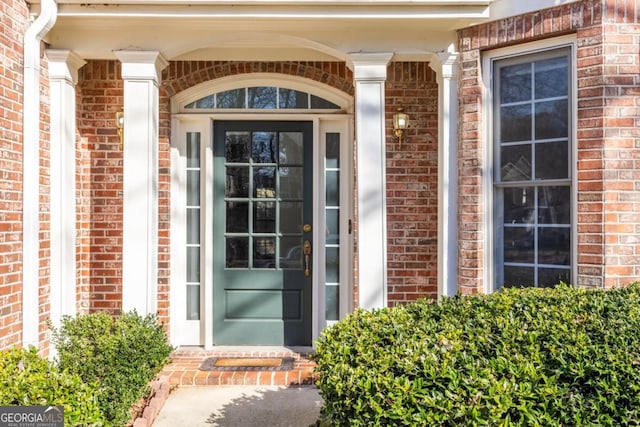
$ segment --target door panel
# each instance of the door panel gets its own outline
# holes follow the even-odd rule
[[[312,296],[310,268],[310,256],[304,256],[303,243],[307,241],[311,244],[312,233],[303,231],[303,225],[312,222],[312,122],[228,121],[214,121],[214,203],[213,232],[214,255],[213,276],[214,344],[246,344],[311,345],[311,304]]]

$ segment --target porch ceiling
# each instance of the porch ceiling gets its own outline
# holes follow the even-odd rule
[[[115,58],[114,51],[126,49],[158,50],[169,60],[348,60],[348,54],[354,52],[394,52],[396,60],[427,60],[435,52],[446,50],[456,39],[455,29],[488,20],[490,0],[343,0],[249,0],[153,1],[137,0],[88,2],[84,0],[60,0],[58,4],[58,17],[55,25],[45,39],[52,48],[69,49],[86,59]]]

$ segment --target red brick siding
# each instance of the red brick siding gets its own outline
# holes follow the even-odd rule
[[[122,306],[122,209],[123,203],[122,170],[122,149],[115,125],[115,112],[121,110],[123,103],[123,84],[119,61],[90,61],[79,70],[79,79],[77,87],[79,102],[77,108],[78,119],[77,126],[80,138],[79,151],[80,164],[78,185],[81,201],[89,206],[79,206],[79,261],[82,271],[78,281],[82,308],[96,311],[119,312]],[[88,285],[89,291],[89,302],[86,293]]]
[[[627,8],[631,3],[612,0],[585,0],[582,1],[468,28],[460,31],[459,49],[461,53],[460,78],[460,100],[459,178],[460,184],[459,211],[460,218],[459,283],[462,293],[476,292],[483,289],[484,252],[483,213],[490,210],[481,203],[465,198],[466,192],[481,190],[484,153],[489,148],[481,138],[482,120],[482,99],[480,65],[482,51],[572,33],[577,35],[577,83],[575,89],[577,96],[577,198],[577,241],[573,248],[578,252],[577,284],[587,286],[608,286],[621,285],[640,278],[640,242],[636,237],[640,229],[640,217],[637,213],[638,204],[637,187],[630,181],[637,176],[638,142],[638,48],[640,44],[637,12]]]
[[[2,155],[0,162],[0,350],[20,344],[22,339],[21,329],[22,293],[22,137],[23,83],[23,35],[28,25],[28,11],[26,3],[18,0],[0,2],[0,110],[2,114],[0,118],[0,151]]]
[[[386,153],[388,264],[388,302],[390,306],[414,300],[425,296],[435,298],[437,294],[437,254],[438,134],[438,88],[435,74],[427,62],[393,62],[388,67],[385,95],[387,140]],[[399,107],[410,115],[411,125],[400,149],[393,134],[392,117]]]

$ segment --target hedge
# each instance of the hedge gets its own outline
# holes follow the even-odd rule
[[[97,396],[99,392],[94,386],[85,384],[78,375],[62,372],[51,362],[40,357],[34,347],[27,349],[16,348],[0,352],[0,406],[64,406],[64,425],[69,427],[80,426],[103,426],[103,416],[97,402]]]
[[[446,298],[439,303],[421,301],[404,306],[372,311],[358,310],[334,326],[326,329],[317,342],[316,356],[319,390],[325,402],[322,411],[325,425],[348,426],[599,426],[640,425],[640,283],[608,291],[581,289],[564,285],[551,289],[509,289],[489,295]]]
[[[85,383],[95,383],[99,385],[98,401],[107,425],[122,426],[130,420],[132,405],[149,393],[148,383],[152,380],[167,361],[172,348],[168,343],[166,335],[156,316],[150,315],[143,317],[134,312],[128,312],[116,317],[103,313],[96,313],[74,317],[64,317],[60,329],[53,329],[53,341],[58,352],[58,362],[61,369],[79,376]]]

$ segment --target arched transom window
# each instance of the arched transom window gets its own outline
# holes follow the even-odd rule
[[[227,90],[208,95],[185,105],[185,110],[238,109],[277,110],[340,110],[340,106],[322,97],[306,92],[294,89],[270,86],[262,86],[258,87],[249,87]]]

